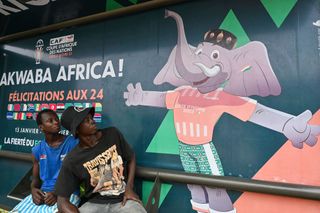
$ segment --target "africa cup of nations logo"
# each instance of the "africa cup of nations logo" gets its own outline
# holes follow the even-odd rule
[[[43,49],[44,43],[42,39],[39,39],[36,44],[35,47],[35,58],[36,64],[40,64],[42,56],[43,56]]]

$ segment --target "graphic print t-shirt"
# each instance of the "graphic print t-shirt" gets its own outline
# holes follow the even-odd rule
[[[56,194],[65,197],[69,197],[76,186],[83,182],[85,190],[85,198],[91,202],[98,203],[112,203],[121,202],[123,197],[123,193],[125,190],[127,174],[126,167],[127,162],[131,160],[133,153],[132,149],[125,140],[120,132],[115,128],[102,129],[102,136],[99,142],[94,147],[83,149],[78,146],[67,156],[62,166],[56,186]]]
[[[118,154],[116,145],[114,145],[109,148],[94,158],[82,164],[87,170],[90,175],[90,183],[93,188],[94,186],[93,193],[98,192],[102,195],[119,195],[125,191],[124,172],[122,157]]]

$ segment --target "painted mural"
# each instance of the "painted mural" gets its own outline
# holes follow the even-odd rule
[[[188,1],[165,8],[161,8],[81,26],[43,34],[0,44],[0,130],[0,150],[28,153],[42,138],[34,120],[39,111],[45,108],[55,110],[59,116],[67,106],[96,107],[94,118],[99,127],[115,126],[121,130],[135,151],[138,165],[147,167],[168,169],[212,175],[229,176],[252,179],[320,186],[319,154],[320,96],[318,90],[320,75],[320,4],[318,0],[303,1],[291,0],[278,1],[260,0],[218,1],[204,0],[200,1]],[[246,192],[237,192],[222,188],[216,189],[194,185],[163,183],[161,187],[159,212],[205,212],[276,213],[280,212],[296,213],[307,212],[315,213],[320,212],[320,203],[316,201]],[[11,183],[0,186],[0,203],[15,184],[23,169],[17,166],[8,166],[10,171],[2,176],[2,182]],[[114,9],[145,2],[130,0],[126,1],[110,0],[102,2],[103,10]],[[137,189],[145,204],[153,185],[152,181],[140,180]],[[30,6],[24,3],[20,7],[27,6],[28,10],[10,13],[5,19],[25,14],[34,9],[63,4],[57,0],[42,6]],[[17,1],[3,1],[3,6],[18,7]],[[16,179],[9,178],[11,173],[16,174]],[[4,31],[9,32],[9,25]]]
[[[308,124],[313,114],[308,110],[297,116],[292,115],[267,107],[248,97],[254,95],[265,97],[271,95],[279,95],[282,90],[270,63],[265,45],[261,42],[253,41],[239,48],[233,49],[237,38],[231,33],[224,30],[218,30],[209,31],[204,34],[204,39],[196,48],[187,43],[182,19],[179,14],[166,9],[165,18],[171,17],[176,21],[178,32],[177,44],[172,51],[167,62],[154,79],[154,84],[159,85],[167,82],[178,88],[168,92],[144,91],[138,82],[135,87],[130,83],[127,87],[128,92],[124,92],[127,106],[141,106],[161,107],[173,110],[175,128],[179,143],[180,158],[185,172],[219,175],[224,175],[223,167],[217,151],[214,145],[213,132],[214,127],[223,113],[228,113],[243,121],[248,121],[284,134],[292,143],[294,147],[302,149],[304,143],[312,147],[317,143],[317,137],[320,133],[320,126]],[[193,185],[188,185],[192,197],[191,202],[193,209],[199,212],[236,212],[226,190]]]

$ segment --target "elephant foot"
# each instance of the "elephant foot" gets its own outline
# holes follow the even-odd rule
[[[190,200],[192,207],[192,209],[198,212],[199,213],[207,213],[211,212],[209,210],[209,204],[207,203],[198,203],[192,200]]]
[[[234,209],[233,204],[226,190],[224,189],[218,188],[214,188],[206,187],[208,194],[209,205],[210,209],[215,210],[212,212],[227,212],[234,213]]]
[[[192,201],[196,203],[203,204],[208,203],[208,196],[205,187],[198,185],[192,185],[188,184],[187,186],[191,193],[191,197]]]

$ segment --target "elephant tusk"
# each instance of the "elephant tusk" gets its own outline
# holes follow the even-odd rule
[[[221,69],[219,65],[214,65],[213,67],[209,68],[203,64],[201,63],[193,63],[197,66],[202,70],[205,75],[209,77],[213,77],[215,76],[219,73]]]

